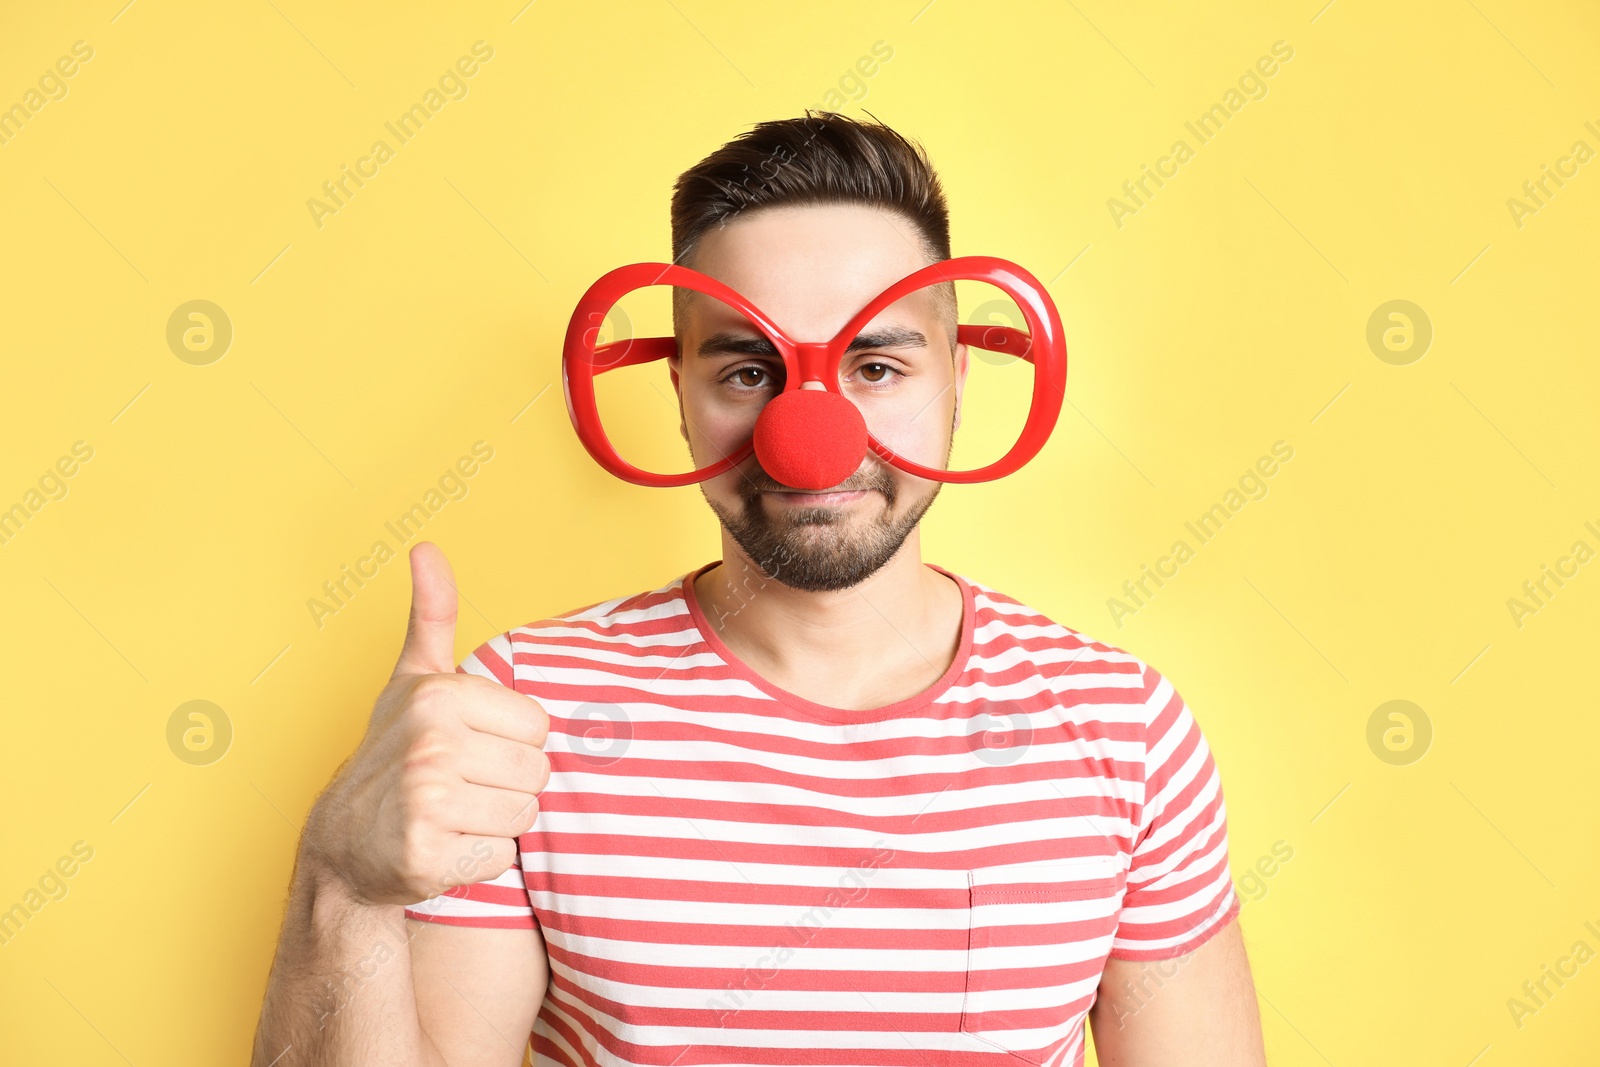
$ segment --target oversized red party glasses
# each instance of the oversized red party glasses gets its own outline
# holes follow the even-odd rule
[[[791,488],[814,491],[835,487],[855,472],[869,451],[897,469],[933,481],[967,483],[993,480],[1013,473],[1040,451],[1056,423],[1064,397],[1067,357],[1059,313],[1043,286],[1022,266],[991,256],[965,256],[930,264],[896,281],[861,309],[830,341],[805,343],[788,337],[767,315],[731,287],[692,269],[675,264],[639,263],[616,268],[598,279],[580,299],[569,322],[564,344],[563,383],[569,416],[585,449],[607,472],[635,484],[664,487],[693,484],[718,475],[745,461],[753,452],[768,475]],[[840,387],[840,366],[851,344],[884,309],[920,289],[945,282],[985,282],[1009,296],[1027,324],[1027,332],[1006,325],[958,325],[956,342],[1032,364],[1032,393],[1018,437],[998,458],[965,471],[927,465],[896,451],[869,431],[867,420]],[[598,344],[606,318],[625,295],[648,286],[677,287],[704,293],[736,311],[771,342],[786,371],[782,390],[764,403],[747,439],[707,466],[677,474],[649,471],[624,459],[606,433],[596,395],[596,375],[669,358],[678,352],[674,336],[626,338]]]

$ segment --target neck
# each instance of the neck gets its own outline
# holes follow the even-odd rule
[[[961,591],[954,581],[921,562],[919,530],[913,530],[896,554],[884,566],[853,588],[827,592],[798,591],[765,574],[724,531],[722,563],[705,571],[695,582],[695,594],[707,619],[724,643],[749,667],[777,686],[830,706],[871,708],[906,699],[935,682],[948,668],[959,648],[962,616]]]

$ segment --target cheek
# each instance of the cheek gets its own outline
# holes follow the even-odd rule
[[[754,507],[759,511],[759,505],[746,505],[741,489],[748,473],[747,465],[743,465],[700,483],[700,490],[706,498],[728,512],[735,514],[746,512],[748,508]]]
[[[947,389],[941,393],[936,390],[908,401],[871,407],[865,410],[869,431],[882,443],[897,452],[926,465],[937,465],[942,461],[953,415],[955,399],[953,389]]]
[[[685,390],[682,410],[690,444],[699,465],[703,466],[733,452],[749,439],[759,412],[748,407],[711,402],[704,393],[696,389]]]

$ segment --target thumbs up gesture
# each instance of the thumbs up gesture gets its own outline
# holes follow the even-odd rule
[[[549,717],[536,701],[484,676],[455,672],[453,649],[459,597],[444,553],[432,542],[419,542],[409,552],[413,589],[407,634],[392,676],[378,696],[364,738],[313,807],[304,838],[309,859],[323,861],[346,880],[356,897],[370,904],[413,904],[457,885],[492,879],[507,870],[516,859],[515,837],[534,825],[538,794],[549,781],[549,762],[543,750]]]

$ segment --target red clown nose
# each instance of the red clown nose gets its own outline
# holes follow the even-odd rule
[[[763,469],[778,482],[795,489],[818,491],[836,486],[857,470],[868,449],[868,430],[858,408],[842,395],[820,389],[801,389],[783,392],[765,405],[753,431],[753,448]]]

